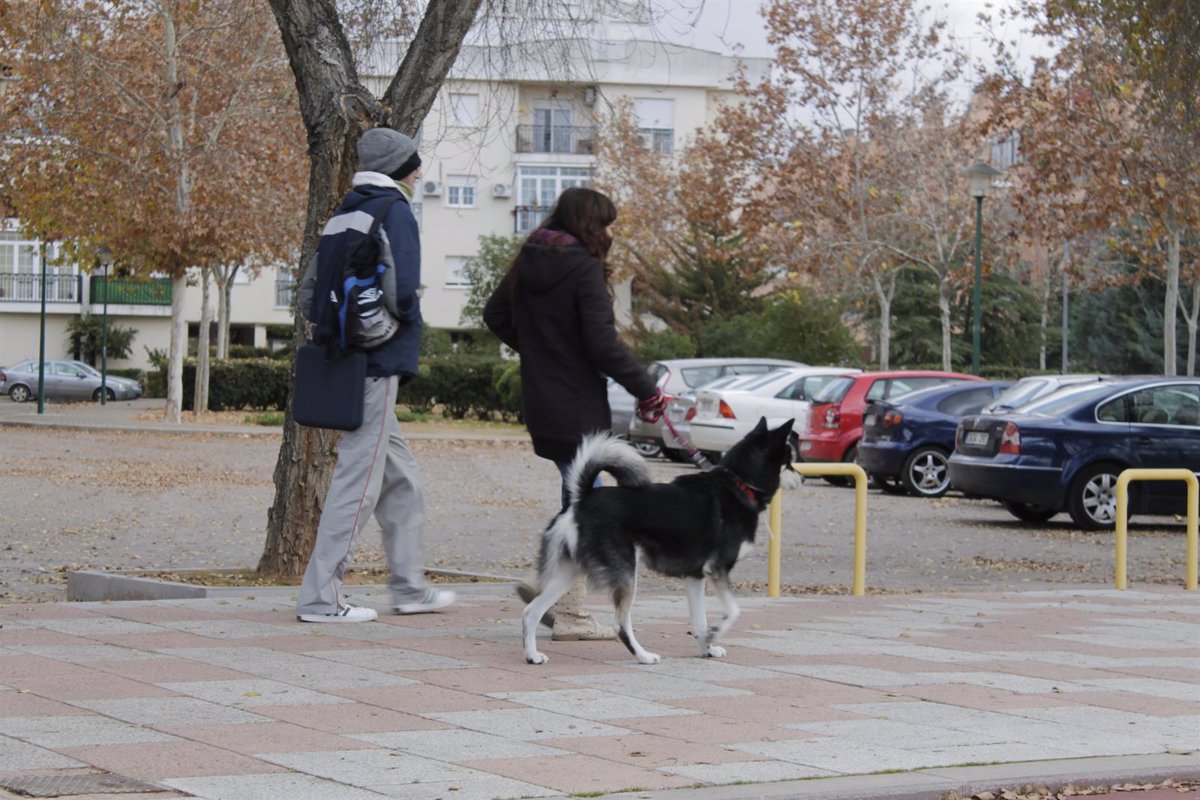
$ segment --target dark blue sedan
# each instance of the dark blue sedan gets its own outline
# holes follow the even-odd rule
[[[951,485],[967,493],[1000,500],[1012,514],[1026,521],[1042,521],[1066,510],[1079,527],[1090,530],[1113,528],[1116,516],[1116,485],[1119,474],[1126,468],[1183,468],[1200,473],[1200,378],[1144,378],[1068,388],[1023,408],[1019,414],[964,417],[957,430],[956,451],[948,461]],[[1184,510],[1186,495],[1182,481],[1138,482],[1130,486],[1131,513],[1170,514]]]
[[[964,415],[978,413],[1012,383],[1006,382],[972,382],[941,385],[904,394],[886,401],[874,401],[864,410],[863,436],[859,444],[857,462],[872,478],[875,485],[889,493],[909,493],[924,497],[940,497],[950,489],[947,461],[954,448],[956,426]]]

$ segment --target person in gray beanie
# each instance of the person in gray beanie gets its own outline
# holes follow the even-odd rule
[[[316,327],[315,339],[337,334],[337,309],[331,307],[329,292],[316,289],[340,283],[346,254],[369,235],[376,217],[383,307],[398,321],[396,334],[368,350],[363,422],[357,430],[344,432],[338,445],[337,460],[297,603],[297,618],[304,622],[364,622],[378,619],[376,609],[343,603],[340,593],[343,576],[350,562],[357,536],[373,514],[380,525],[390,574],[388,583],[393,611],[402,615],[441,610],[457,600],[454,592],[428,587],[421,564],[425,518],[423,493],[417,464],[394,413],[398,386],[416,376],[422,323],[419,304],[420,252],[418,229],[410,204],[421,163],[414,140],[387,127],[367,130],[358,141],[359,171],[352,176],[352,188],[325,226],[318,248],[300,284],[299,304]]]

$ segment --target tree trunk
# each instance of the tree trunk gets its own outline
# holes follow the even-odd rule
[[[187,350],[187,337],[186,322],[184,318],[184,301],[187,284],[187,270],[179,266],[174,272],[172,278],[171,331],[168,355],[167,401],[163,420],[169,423],[180,423],[182,408],[182,379],[183,365]]]
[[[386,91],[386,104],[379,103],[359,81],[353,56],[332,0],[270,0],[297,84],[300,107],[308,136],[311,163],[307,220],[300,265],[314,252],[321,227],[349,182],[355,159],[355,145],[362,130],[386,121],[402,132],[415,136],[455,58],[483,0],[430,0],[407,55]],[[296,576],[303,572],[313,542],[334,462],[336,434],[296,426],[289,397],[281,447],[274,475],[276,494],[268,515],[266,540],[258,571]],[[307,339],[306,324],[297,310],[292,340],[297,347]]]
[[[950,286],[948,277],[942,277],[939,283],[939,293],[938,304],[940,316],[942,333],[942,369],[946,371],[951,370],[952,354]]]
[[[193,400],[193,411],[198,414],[209,409],[209,389],[210,359],[209,348],[212,317],[211,294],[211,277],[212,271],[207,265],[200,269],[201,279],[202,305],[199,325]]]
[[[1179,293],[1181,235],[1179,228],[1172,226],[1170,234],[1166,280],[1166,294],[1164,306],[1163,337],[1164,375],[1171,377],[1177,375],[1176,315]]]
[[[234,280],[237,271],[236,267],[217,267],[214,272],[218,290],[217,341],[217,351],[216,356],[218,360],[229,359],[229,332],[231,308],[231,297]]]
[[[889,292],[876,273],[872,276],[880,313],[879,348],[879,370],[889,370],[890,358],[891,314],[892,292]],[[895,280],[894,275],[891,280],[891,287],[894,292]]]
[[[1194,283],[1192,287],[1190,308],[1185,307],[1181,296],[1179,306],[1184,315],[1188,330],[1187,371],[1187,376],[1191,377],[1195,375],[1196,350],[1197,338],[1197,329],[1200,324],[1200,283]]]
[[[1050,268],[1050,259],[1047,257],[1047,265],[1041,300],[1041,306],[1039,326],[1039,371],[1045,373],[1047,366],[1048,328],[1049,324],[1050,304],[1052,294],[1053,274]]]

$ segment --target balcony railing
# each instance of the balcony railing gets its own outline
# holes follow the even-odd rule
[[[519,125],[517,129],[516,153],[549,153],[587,155],[594,154],[596,131],[594,126]]]
[[[42,278],[41,274],[25,273],[0,273],[0,302],[12,301],[19,302],[40,302],[42,295]],[[81,275],[46,275],[46,303],[79,303],[81,298],[82,280]]]
[[[545,218],[549,212],[551,207],[547,206],[517,206],[515,210],[515,233],[527,233],[535,229]]]
[[[172,292],[171,281],[167,279],[154,279],[138,280],[117,278],[110,281],[104,276],[90,276],[90,300],[93,305],[101,303],[116,304],[152,306],[170,306],[172,302]]]
[[[674,129],[641,128],[638,133],[643,146],[655,153],[666,155],[671,155],[673,151]]]

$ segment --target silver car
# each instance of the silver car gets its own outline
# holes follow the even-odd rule
[[[45,395],[47,399],[70,401],[100,400],[102,378],[101,373],[84,362],[68,360],[45,361]],[[0,369],[0,394],[7,394],[14,402],[24,402],[38,396],[38,370],[39,362],[35,359],[28,359]],[[127,378],[109,375],[103,380],[108,400],[131,400],[142,396],[142,388],[138,382]]]
[[[657,361],[650,365],[649,371],[665,394],[672,399],[686,392],[695,390],[720,378],[732,375],[757,375],[786,367],[799,367],[807,365],[798,362],[768,358],[749,358],[716,357],[712,358],[677,359]],[[629,425],[629,439],[644,452],[656,447],[673,460],[686,461],[683,449],[669,449],[664,446],[665,426],[660,422],[648,423],[634,416]],[[676,413],[681,419],[687,412],[682,406],[677,406]],[[672,415],[672,425],[677,420]],[[677,445],[672,438],[672,448]]]

